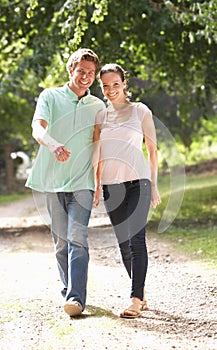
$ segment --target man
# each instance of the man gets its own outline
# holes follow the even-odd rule
[[[25,185],[37,191],[45,192],[48,211],[51,218],[51,231],[54,244],[58,268],[63,285],[62,294],[65,298],[64,311],[71,316],[76,316],[81,314],[85,307],[86,301],[86,289],[89,257],[87,240],[88,232],[88,225],[93,201],[94,189],[94,178],[92,162],[93,144],[93,131],[96,113],[105,108],[101,100],[90,94],[89,88],[93,83],[99,68],[99,61],[97,55],[90,49],[79,49],[70,56],[66,66],[70,80],[67,84],[62,87],[46,89],[40,94],[32,122],[33,136],[41,145],[31,173]]]

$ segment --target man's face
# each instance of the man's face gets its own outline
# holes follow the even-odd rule
[[[77,63],[77,64],[74,68],[70,68],[69,73],[70,71],[70,86],[74,91],[75,93],[78,92],[86,91],[93,83],[95,79],[96,73],[96,68],[94,62],[83,60],[81,62]]]

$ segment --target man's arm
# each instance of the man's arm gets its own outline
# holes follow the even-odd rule
[[[45,120],[41,119],[36,119],[33,123],[33,128],[32,135],[38,143],[49,148],[50,152],[55,156],[58,161],[63,162],[69,160],[71,152],[66,149],[64,145],[60,143],[50,136],[47,131],[48,124]]]

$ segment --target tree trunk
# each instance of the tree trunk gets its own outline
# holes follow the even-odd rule
[[[8,144],[6,145],[4,145],[4,155],[5,159],[6,175],[6,187],[8,192],[13,192],[15,189],[15,184],[14,167],[14,163],[11,157],[12,147],[12,145]]]

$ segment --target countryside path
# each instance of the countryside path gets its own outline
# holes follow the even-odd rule
[[[217,273],[209,268],[176,253],[170,244],[162,242],[160,234],[157,239],[148,233],[149,266],[146,286],[148,303],[150,310],[143,313],[142,318],[131,320],[123,320],[118,317],[119,313],[128,305],[130,283],[120,260],[119,254],[111,228],[102,207],[98,211],[94,210],[91,219],[89,236],[90,254],[87,307],[81,318],[71,319],[62,311],[62,300],[59,294],[60,284],[53,252],[53,247],[48,227],[42,223],[46,222],[43,199],[39,196],[34,202],[32,197],[0,208],[0,350],[102,350],[107,349],[132,350],[217,350]],[[35,209],[36,203],[39,209],[40,217]]]

